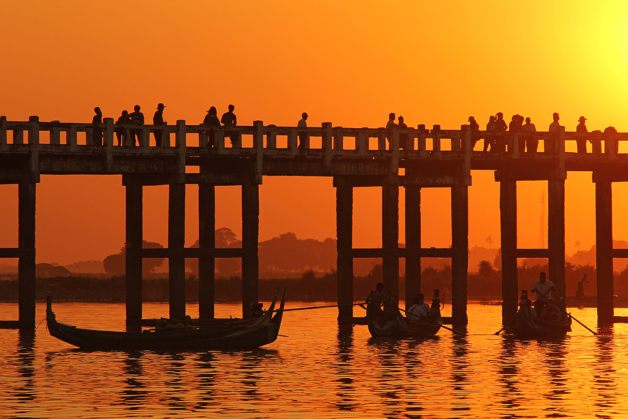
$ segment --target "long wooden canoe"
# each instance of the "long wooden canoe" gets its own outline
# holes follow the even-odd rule
[[[72,345],[85,349],[96,350],[188,350],[238,350],[256,348],[274,342],[279,334],[284,309],[286,293],[284,292],[279,309],[275,310],[278,292],[275,296],[267,312],[262,316],[249,323],[228,323],[211,326],[178,328],[150,329],[139,333],[127,332],[84,329],[58,322],[52,308],[52,297],[47,298],[47,323],[49,331],[52,336]]]
[[[523,339],[559,339],[565,336],[567,332],[571,331],[572,320],[570,314],[565,314],[563,319],[555,321],[533,317],[526,309],[528,307],[522,307],[519,311],[515,320],[509,327],[510,331],[518,338]]]

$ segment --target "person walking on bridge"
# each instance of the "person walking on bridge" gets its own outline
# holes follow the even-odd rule
[[[586,145],[588,130],[585,123],[586,119],[583,115],[579,119],[579,123],[576,128],[576,138],[577,152],[584,154],[587,152]]]
[[[131,122],[131,124],[140,126],[144,125],[144,115],[140,111],[140,106],[135,104],[134,108],[134,112],[129,115]],[[137,137],[137,145],[140,146],[141,144],[142,133],[143,129],[131,129],[131,145],[135,147],[135,141]]]
[[[298,135],[299,137],[299,143],[298,147],[301,154],[304,155],[305,153],[306,145],[308,137],[308,133],[303,129],[307,128],[307,121],[308,115],[306,112],[302,112],[302,118],[298,122],[297,127],[299,131]]]
[[[165,106],[163,103],[159,103],[153,119],[153,125],[158,126],[168,125],[163,119],[163,113]],[[154,135],[157,148],[162,146],[163,136],[164,132],[160,130],[153,130]]]
[[[220,121],[217,116],[217,110],[213,105],[207,112],[207,114],[204,119],[203,124],[209,127],[220,127],[221,125]],[[215,130],[208,130],[207,133],[208,147],[216,147],[215,140]]]
[[[495,116],[491,115],[487,124],[486,129],[486,135],[484,140],[484,144],[483,151],[486,152],[495,152],[495,139],[494,135],[495,129]]]
[[[97,114],[93,117],[92,124],[93,124],[92,131],[92,145],[97,146],[103,146],[102,137],[103,133],[101,123],[102,125],[102,113],[100,107],[95,107],[93,111]]]

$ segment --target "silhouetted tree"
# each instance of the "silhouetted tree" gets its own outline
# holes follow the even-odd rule
[[[108,256],[103,261],[105,271],[110,274],[115,275],[122,275],[126,273],[126,243],[121,249],[120,253]],[[163,264],[165,258],[148,258],[143,260],[142,273],[145,275],[154,272],[154,270]],[[156,248],[164,248],[160,243],[143,241],[143,248],[153,249]]]
[[[242,241],[238,240],[235,234],[230,228],[223,227],[215,230],[215,248],[242,248]],[[231,275],[241,271],[241,262],[236,258],[220,258],[216,260],[215,270],[219,273],[225,275]],[[198,277],[198,259],[194,258],[192,259],[186,259],[186,266],[192,271],[194,275]],[[199,242],[198,240],[190,247],[195,248],[199,248]]]

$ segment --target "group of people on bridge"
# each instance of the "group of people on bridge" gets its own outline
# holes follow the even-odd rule
[[[482,151],[500,153],[512,152],[514,148],[514,138],[518,136],[518,153],[537,153],[540,138],[530,117],[525,118],[518,114],[512,116],[511,121],[507,124],[501,111],[495,115],[490,116],[484,133],[480,133],[480,127],[474,116],[468,117],[469,127],[471,134],[471,149],[473,150],[478,142],[483,138],[484,142]],[[602,138],[617,151],[617,142],[610,141],[618,131],[612,126],[607,127],[603,132],[598,130],[592,131],[590,136],[586,123],[586,118],[582,115],[578,121],[575,136],[571,137],[576,141],[577,153],[587,153],[587,141],[592,142],[592,153],[602,153]],[[545,140],[544,147],[545,152],[558,153],[561,129],[559,113],[553,113],[553,120],[548,129],[549,135]],[[402,129],[407,129],[403,116],[396,117],[396,113],[390,113],[386,128],[390,130],[395,127]],[[404,133],[399,136],[400,149],[412,149],[409,135]]]

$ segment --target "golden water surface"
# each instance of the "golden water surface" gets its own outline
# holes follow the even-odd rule
[[[81,351],[51,337],[42,322],[33,337],[14,330],[0,330],[0,417],[35,418],[211,417],[248,418],[265,417],[298,418],[388,417],[395,418],[522,417],[594,417],[611,418],[628,417],[628,398],[624,395],[628,388],[628,325],[618,324],[596,336],[574,322],[573,331],[560,342],[520,341],[493,333],[500,329],[501,306],[470,304],[468,334],[459,338],[443,328],[434,340],[373,340],[365,326],[355,326],[351,332],[338,337],[335,309],[286,312],[278,341],[259,350],[238,352],[193,352],[181,353]],[[53,305],[59,321],[87,328],[124,330],[125,309],[123,304],[59,303]],[[570,310],[578,319],[597,331],[595,309]],[[169,310],[165,304],[144,304],[144,318],[166,316]],[[0,304],[0,319],[17,318],[17,304]],[[217,313],[223,316],[237,315],[241,308],[235,304],[217,305]],[[322,305],[318,303],[290,302],[288,308]],[[45,304],[37,304],[38,320],[44,317]],[[188,313],[198,313],[196,305],[188,305]],[[618,315],[628,315],[628,310],[616,309]],[[442,314],[449,315],[449,305]]]

